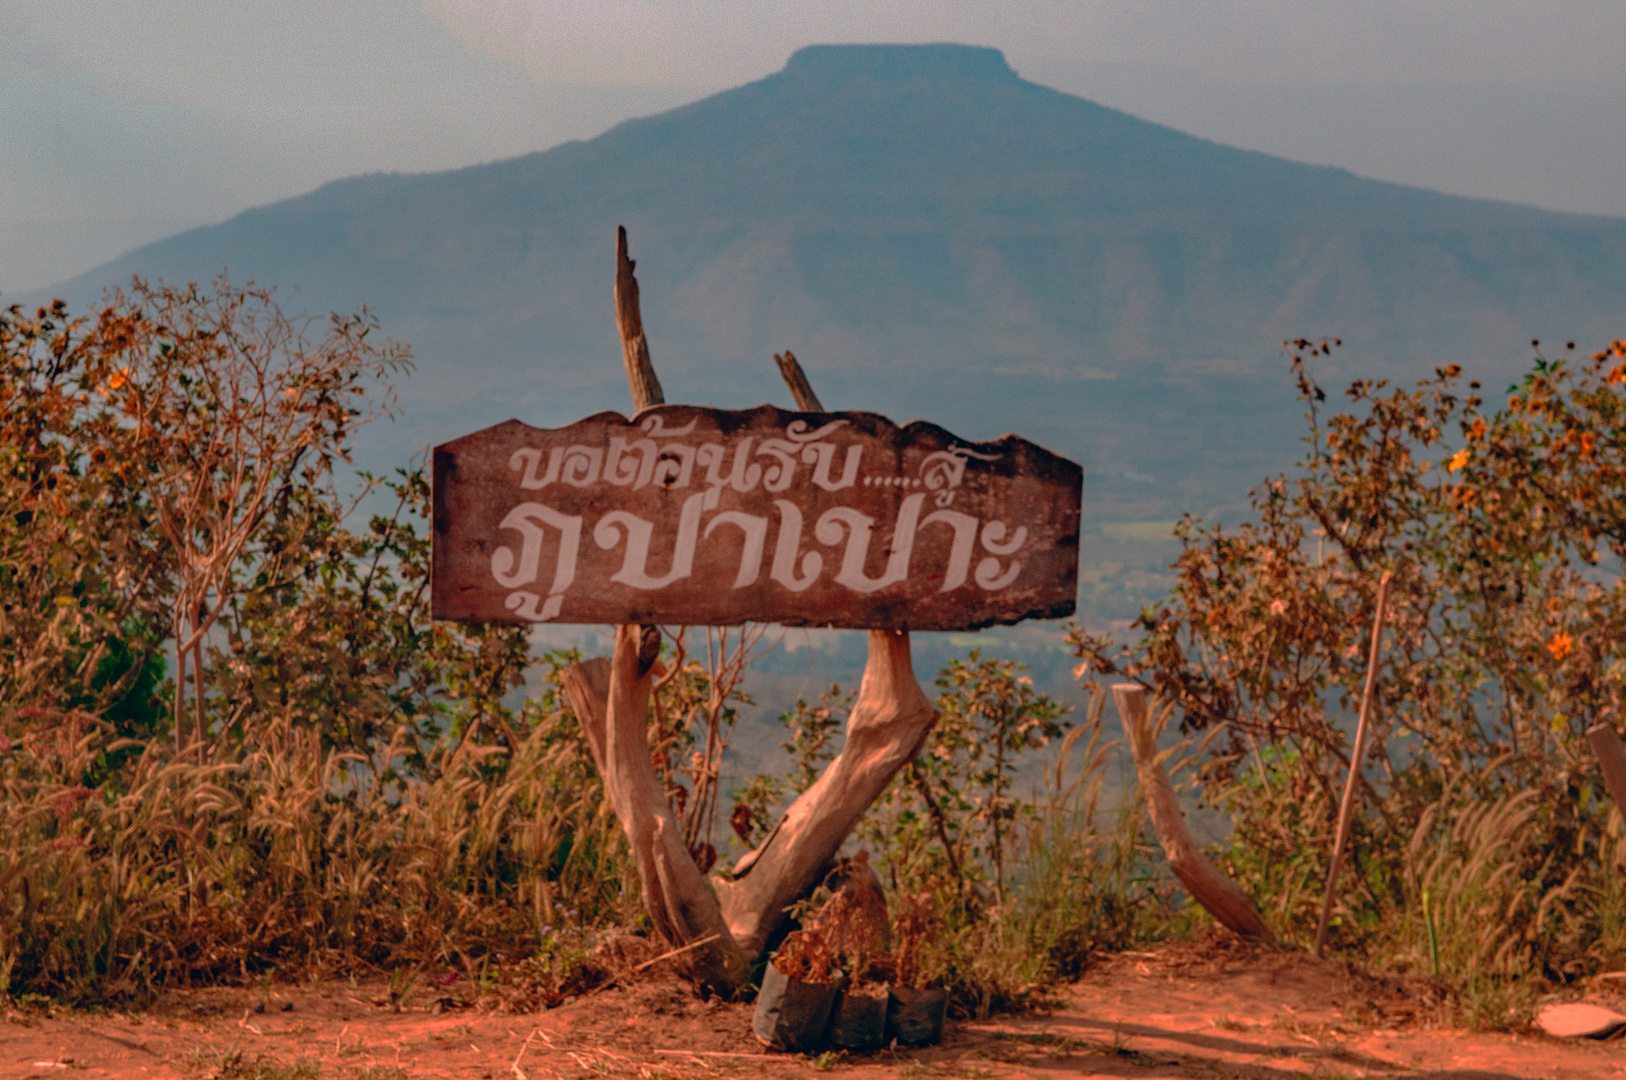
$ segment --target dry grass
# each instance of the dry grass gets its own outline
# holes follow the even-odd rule
[[[400,785],[379,780],[402,751],[399,741],[378,747],[373,757],[323,747],[319,732],[273,721],[230,757],[197,762],[195,749],[179,756],[157,743],[147,745],[120,777],[93,790],[80,781],[109,746],[106,730],[85,717],[42,718],[16,739],[0,766],[0,991],[34,992],[80,1002],[113,999],[206,980],[440,964],[476,970],[490,961],[543,951],[558,928],[633,920],[636,891],[627,889],[623,841],[569,715],[532,719],[515,753],[467,742],[438,744],[430,753],[427,778]]]

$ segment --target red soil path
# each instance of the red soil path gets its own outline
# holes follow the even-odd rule
[[[751,1006],[699,1001],[668,972],[593,993],[535,1016],[428,1004],[431,992],[455,1001],[465,984],[424,990],[402,1010],[373,1004],[386,994],[383,985],[332,983],[310,987],[226,988],[176,993],[146,1014],[10,1014],[0,1025],[0,1079],[95,1080],[102,1078],[262,1080],[401,1080],[417,1076],[485,1080],[541,1080],[558,1077],[810,1077],[822,1071],[867,1080],[913,1077],[1016,1078],[1246,1078],[1252,1080],[1391,1076],[1433,1080],[1626,1078],[1626,1042],[1558,1041],[1536,1033],[1478,1034],[1448,1029],[1405,987],[1306,957],[1209,943],[1108,958],[1075,985],[1058,989],[1052,1008],[980,1021],[953,1021],[941,1046],[821,1060],[765,1053],[749,1032]],[[1620,999],[1593,998],[1620,1009]]]

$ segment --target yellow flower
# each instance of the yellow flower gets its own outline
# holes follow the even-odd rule
[[[1455,472],[1463,468],[1468,462],[1470,455],[1468,449],[1461,449],[1450,460],[1448,464],[1448,471]]]
[[[1573,640],[1569,634],[1559,631],[1546,646],[1556,661],[1563,661],[1573,648]]]

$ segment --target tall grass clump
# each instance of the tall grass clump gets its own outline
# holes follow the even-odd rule
[[[401,741],[380,745],[372,758],[322,745],[319,734],[283,719],[256,731],[252,744],[197,759],[158,742],[147,745],[114,782],[92,789],[79,782],[112,736],[84,714],[37,718],[50,723],[25,734],[3,761],[5,821],[0,831],[0,969],[8,989],[90,1001],[151,993],[161,986],[282,973],[353,972],[437,963],[457,969],[518,957],[557,924],[630,921],[620,834],[581,747],[529,707],[514,719],[528,731],[514,751],[467,742],[438,744],[430,753],[428,777],[393,787],[380,781]]]
[[[1148,825],[1143,803],[1121,774],[1118,742],[1103,738],[1102,708],[1106,695],[1094,686],[1086,719],[1066,732],[1055,760],[1045,766],[1043,788],[1035,796],[1035,812],[1026,834],[1017,893],[1017,917],[1012,920],[1009,937],[1022,943],[1024,953],[1039,960],[1030,980],[1080,976],[1099,955],[1117,951],[1155,931],[1154,922],[1162,901],[1151,888],[1143,837]],[[1109,794],[1105,785],[1109,779],[1119,781]]]

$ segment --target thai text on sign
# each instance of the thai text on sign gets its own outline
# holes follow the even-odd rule
[[[750,620],[802,625],[930,630],[960,629],[1072,614],[1076,597],[1082,469],[1014,434],[985,444],[960,440],[935,425],[919,421],[900,427],[872,412],[796,413],[768,406],[736,411],[667,404],[631,419],[609,411],[552,431],[508,421],[435,448],[432,607],[436,618],[474,621],[731,625]]]

